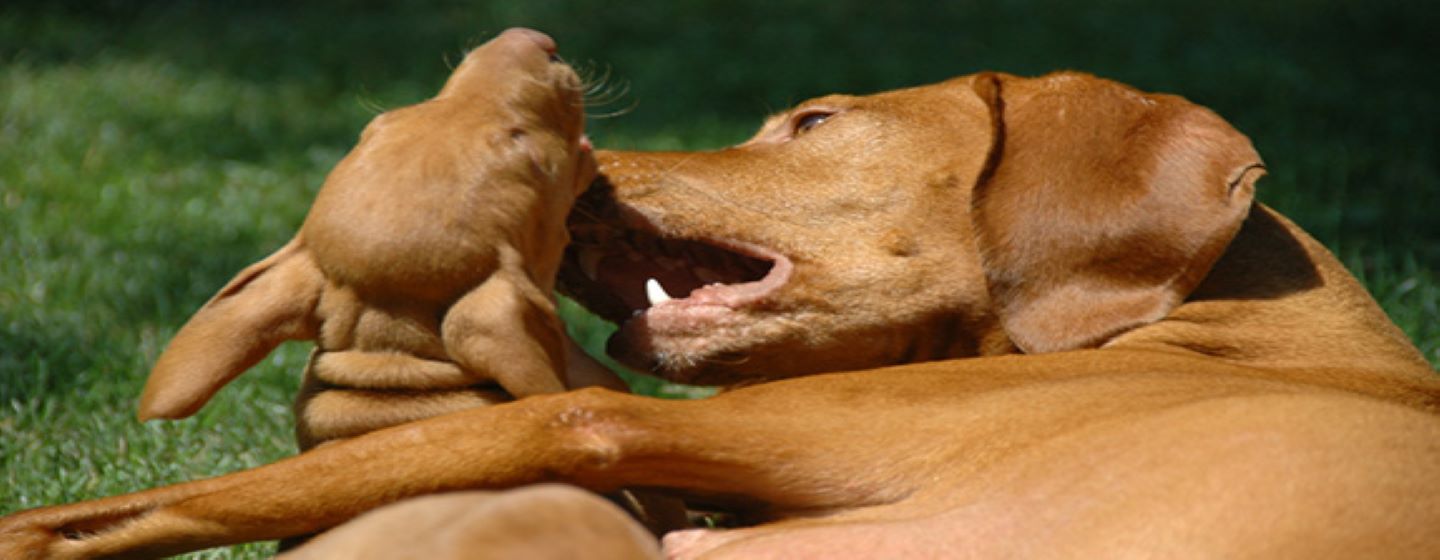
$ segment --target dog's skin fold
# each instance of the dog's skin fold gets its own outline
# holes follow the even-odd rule
[[[570,220],[575,239],[560,273],[562,289],[622,325],[610,350],[630,364],[684,382],[762,381],[699,401],[666,401],[595,389],[547,394],[388,428],[244,472],[104,499],[28,511],[0,520],[0,556],[69,558],[154,555],[321,531],[405,498],[463,490],[496,490],[452,511],[457,501],[404,503],[360,520],[369,535],[422,535],[432,543],[462,542],[425,511],[480,530],[519,516],[544,521],[533,535],[585,518],[598,527],[617,519],[572,497],[516,495],[534,483],[559,482],[602,493],[627,486],[654,488],[740,516],[743,528],[682,530],[665,536],[664,553],[675,558],[1065,557],[1416,558],[1440,556],[1440,388],[1429,365],[1334,257],[1290,221],[1252,200],[1264,167],[1248,140],[1208,109],[1074,72],[1028,78],[986,73],[871,96],[824,96],[772,117],[752,140],[733,148],[705,153],[597,152],[603,180],[582,198]],[[595,549],[659,556],[642,532],[575,533]],[[407,552],[344,527],[312,544],[377,556]],[[484,553],[439,545],[435,558]],[[653,298],[650,278],[674,299]]]

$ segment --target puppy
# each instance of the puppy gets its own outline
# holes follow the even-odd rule
[[[301,449],[404,422],[524,396],[562,391],[570,384],[596,383],[565,379],[567,344],[551,293],[567,235],[564,221],[578,194],[594,179],[592,147],[583,133],[583,91],[576,73],[556,57],[556,43],[542,32],[513,28],[469,53],[434,99],[379,115],[367,125],[357,145],[328,176],[298,234],[279,251],[242,271],[184,325],[154,366],[141,400],[140,419],[179,418],[193,414],[221,387],[287,340],[315,340],[316,344],[297,403],[297,436]]]

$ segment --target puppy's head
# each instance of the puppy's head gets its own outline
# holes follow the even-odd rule
[[[583,103],[580,79],[555,56],[555,43],[547,36],[530,30],[512,29],[469,53],[436,97],[420,104],[383,113],[367,126],[356,148],[330,173],[299,235],[327,277],[370,296],[450,302],[496,268],[496,245],[508,245],[522,254],[536,278],[552,278],[566,240],[563,221],[579,191],[594,175],[593,157],[583,133]]]
[[[280,251],[244,270],[207,303],[178,332],[151,372],[140,406],[140,418],[180,418],[194,413],[223,385],[256,363],[284,340],[316,338],[323,322],[316,310],[324,291],[341,287],[359,295],[359,305],[367,301],[404,301],[435,308],[437,313],[496,270],[502,255],[519,255],[535,284],[549,290],[567,237],[563,221],[581,188],[591,182],[595,168],[589,142],[584,136],[582,87],[575,73],[555,55],[555,42],[540,32],[513,28],[469,53],[434,99],[379,115],[366,127],[357,146],[331,171],[298,235]]]
[[[710,383],[856,369],[934,359],[1014,352],[1044,352],[1093,347],[1128,329],[1160,319],[1192,290],[1225,248],[1249,209],[1260,162],[1248,140],[1211,112],[1174,96],[1146,94],[1123,85],[1074,72],[1029,79],[988,73],[868,96],[833,95],[807,101],[768,120],[751,140],[729,149],[699,153],[601,152],[602,182],[580,199],[586,211],[572,214],[577,239],[562,275],[562,290],[622,325],[609,350],[627,363],[681,381]]]

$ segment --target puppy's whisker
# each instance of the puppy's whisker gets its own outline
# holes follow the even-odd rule
[[[587,106],[604,106],[621,100],[629,95],[630,91],[630,86],[628,82],[624,82],[616,84],[608,84],[602,89],[598,89],[592,92],[587,92],[586,99]]]
[[[628,96],[628,86],[620,86],[620,88],[608,90],[597,97],[587,97],[584,102],[585,109],[602,108],[616,104]],[[611,110],[586,114],[592,118],[607,118],[627,114],[637,108],[640,100],[631,98],[627,105]]]
[[[591,85],[602,85],[610,80],[611,73],[611,67],[605,65],[603,70],[600,70],[598,76],[596,68],[597,64],[594,60],[588,60],[583,64],[572,65],[584,84]]]
[[[473,51],[489,41],[481,37],[494,36],[495,34],[487,32],[479,36],[473,36],[465,39],[462,46],[459,51],[459,56],[462,61]],[[453,72],[459,65],[451,58],[453,53],[446,52],[442,54],[442,58],[448,70]]]
[[[462,49],[462,55],[467,55],[472,51],[486,43],[488,40],[481,37],[494,36],[494,33],[486,32],[479,36],[472,36],[466,40]]]
[[[585,105],[589,107],[601,107],[615,103],[629,96],[630,90],[630,84],[626,81],[612,81],[612,68],[606,65],[600,70],[588,65],[576,71],[581,74]],[[602,118],[626,113],[634,109],[634,104],[611,114],[596,115]]]
[[[638,100],[634,100],[628,106],[612,111],[604,113],[586,113],[586,119],[605,119],[618,117],[629,113],[635,110],[639,104]]]
[[[610,84],[603,82],[582,82],[583,90],[587,98],[595,97],[608,91],[610,87]]]
[[[600,77],[586,76],[581,82],[586,85],[586,91],[587,95],[595,95],[606,91],[612,87],[612,77],[608,67]]]
[[[608,98],[612,99],[628,95],[630,90],[630,85],[628,81],[624,80],[613,80],[608,76],[602,81],[590,83],[586,93],[589,96],[603,99]]]
[[[379,115],[387,110],[378,100],[374,98],[372,93],[365,91],[362,86],[362,92],[357,95],[357,103],[364,109],[374,115]]]

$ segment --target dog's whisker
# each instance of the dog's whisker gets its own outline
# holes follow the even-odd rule
[[[711,364],[731,366],[737,366],[750,362],[750,356],[742,354],[737,354],[732,357],[713,356],[708,357],[704,360],[706,363]]]
[[[803,228],[813,227],[814,225],[790,216],[778,215],[768,209],[750,204],[723,195],[677,173],[686,163],[699,154],[689,153],[666,169],[659,171],[660,181],[672,188],[690,191],[713,204],[724,206],[760,215],[766,215],[768,219],[791,226]],[[695,208],[689,211],[703,211],[704,205],[697,200]]]
[[[580,206],[576,205],[572,210],[572,212],[577,213],[585,217],[598,223],[602,223],[603,221],[599,216]]]

